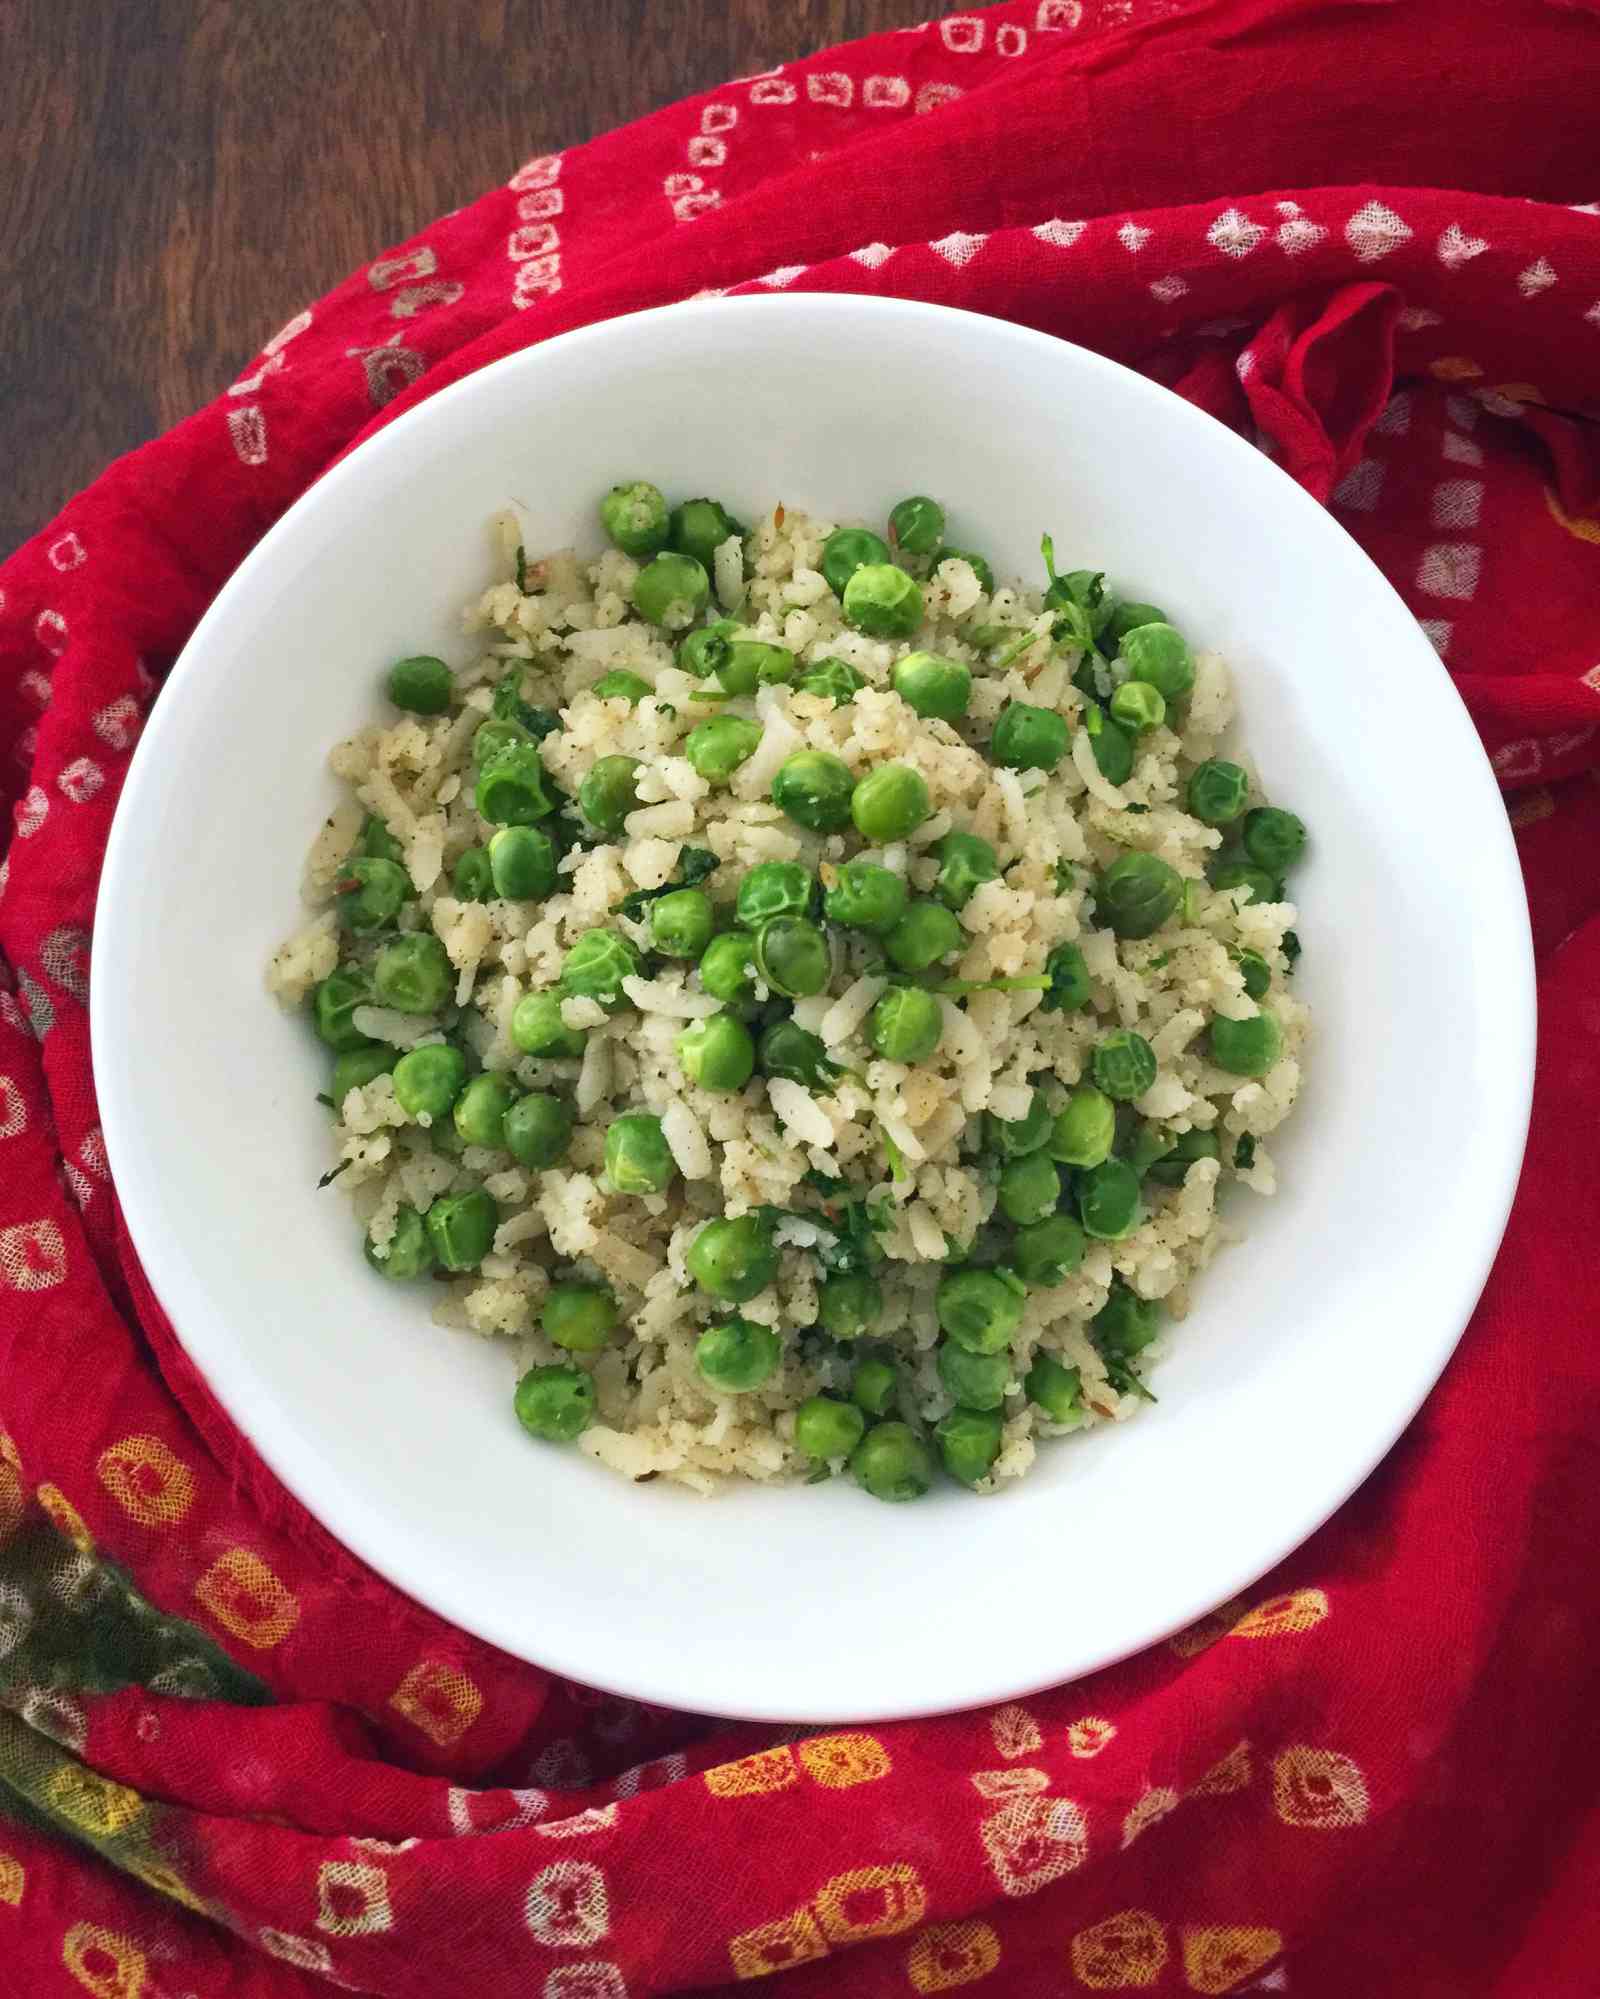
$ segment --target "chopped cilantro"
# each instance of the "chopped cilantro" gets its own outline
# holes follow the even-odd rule
[[[618,906],[621,914],[635,920],[639,920],[650,903],[664,895],[686,887],[694,887],[713,873],[719,864],[716,855],[708,850],[685,845],[680,851],[677,869],[670,880],[658,888],[637,890],[626,896]]]
[[[1301,953],[1302,947],[1296,931],[1288,930],[1283,934],[1281,947],[1291,972]]]
[[[1253,1135],[1246,1134],[1239,1139],[1235,1147],[1234,1165],[1237,1170],[1248,1170],[1254,1166],[1256,1143]]]

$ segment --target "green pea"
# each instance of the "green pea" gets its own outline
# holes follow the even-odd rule
[[[1303,821],[1293,813],[1275,807],[1259,807],[1246,812],[1241,835],[1245,851],[1253,863],[1277,876],[1282,876],[1299,861],[1304,851],[1307,835]]]
[[[1002,1439],[1003,1417],[999,1410],[985,1411],[958,1406],[940,1419],[933,1430],[944,1468],[949,1476],[966,1485],[976,1485],[988,1476],[999,1453]]]
[[[889,539],[901,552],[915,556],[930,555],[940,547],[946,527],[945,511],[938,502],[926,496],[916,495],[900,500],[889,513]]]
[[[931,850],[940,864],[934,892],[951,910],[961,910],[979,886],[999,878],[1000,871],[996,852],[989,842],[970,832],[952,831],[935,842]]]
[[[868,1272],[847,1272],[827,1277],[818,1288],[818,1324],[835,1340],[854,1339],[869,1331],[882,1315],[883,1295],[879,1281]]]
[[[480,769],[507,748],[534,744],[536,740],[532,733],[515,720],[506,718],[495,718],[484,721],[472,736],[472,757],[475,767]]]
[[[868,1415],[882,1417],[894,1406],[898,1384],[898,1371],[892,1363],[880,1357],[870,1356],[858,1363],[852,1379],[852,1398]]]
[[[395,1098],[411,1117],[426,1117],[436,1122],[449,1112],[466,1082],[466,1061],[460,1051],[447,1043],[435,1043],[414,1049],[398,1057],[393,1072]]]
[[[1130,851],[1120,856],[1101,874],[1096,892],[1096,916],[1120,938],[1141,938],[1151,935],[1176,912],[1183,898],[1183,880],[1171,866],[1152,854]]]
[[[1038,1151],[1046,1144],[1051,1134],[1052,1120],[1050,1109],[1041,1092],[1034,1090],[1030,1092],[1028,1108],[1019,1119],[1003,1119],[992,1113],[986,1114],[986,1139],[991,1148],[1007,1159],[1019,1158]]]
[[[703,1331],[695,1344],[695,1360],[700,1373],[710,1386],[725,1392],[747,1392],[762,1386],[780,1366],[782,1351],[779,1335],[770,1327],[735,1316]]]
[[[1282,1038],[1278,1023],[1272,1014],[1263,1010],[1250,1018],[1239,1020],[1218,1016],[1213,1018],[1209,1034],[1210,1058],[1216,1066],[1230,1073],[1250,1077],[1262,1077],[1273,1067],[1281,1055]]]
[[[1082,1167],[1096,1167],[1109,1156],[1116,1134],[1115,1108],[1111,1101],[1097,1089],[1083,1084],[1072,1091],[1065,1106],[1055,1117],[1047,1149],[1051,1157],[1061,1163]]]
[[[819,1037],[802,1028],[791,1019],[775,1021],[762,1033],[759,1052],[760,1067],[765,1075],[793,1080],[813,1090],[829,1089],[840,1072],[828,1059],[825,1045]]]
[[[1002,1406],[1011,1371],[1010,1355],[1003,1353],[985,1354],[971,1352],[948,1339],[938,1347],[936,1365],[941,1382],[957,1403],[976,1410],[996,1409]]]
[[[1113,1278],[1106,1304],[1090,1321],[1091,1339],[1102,1354],[1124,1358],[1136,1354],[1152,1343],[1159,1334],[1163,1309],[1159,1301],[1142,1299],[1119,1278]]]
[[[918,716],[954,722],[967,712],[972,684],[971,670],[963,663],[926,651],[915,651],[904,656],[894,667],[892,677],[893,689]]]
[[[702,988],[710,996],[730,1006],[747,1004],[754,1000],[755,938],[750,931],[742,928],[726,932],[712,939],[700,960],[698,969]]]
[[[1235,963],[1242,974],[1246,995],[1253,1000],[1259,1001],[1267,995],[1271,984],[1271,970],[1265,958],[1255,950],[1245,949],[1233,954]]]
[[[1189,647],[1179,632],[1168,623],[1151,623],[1131,629],[1121,640],[1120,654],[1129,664],[1130,678],[1148,683],[1170,704],[1189,694],[1195,682],[1195,669]]]
[[[935,571],[945,561],[954,559],[966,562],[971,567],[984,594],[991,597],[995,594],[996,582],[993,570],[986,559],[972,552],[942,545],[934,554],[931,565]]]
[[[1186,793],[1188,810],[1193,816],[1209,826],[1218,827],[1232,823],[1244,811],[1249,791],[1249,780],[1244,770],[1235,763],[1213,759],[1199,764],[1190,776]]]
[[[592,686],[591,693],[599,699],[623,699],[631,706],[655,693],[652,685],[638,674],[626,669],[614,669],[604,675]]]
[[[353,1049],[339,1055],[334,1062],[329,1091],[336,1109],[341,1108],[351,1088],[360,1088],[393,1069],[399,1052],[392,1047],[375,1045]]]
[[[910,638],[923,620],[924,605],[921,587],[908,574],[888,562],[865,563],[853,571],[843,592],[843,613],[846,623],[874,638],[891,640]]]
[[[1127,601],[1116,604],[1106,629],[1113,641],[1120,642],[1130,632],[1142,626],[1168,623],[1165,613],[1158,607],[1147,602]]]
[[[532,824],[554,812],[560,800],[553,788],[536,744],[512,744],[494,754],[481,768],[475,791],[475,807],[480,816],[492,825]]]
[[[963,946],[966,936],[957,918],[943,903],[926,900],[911,901],[902,917],[884,937],[884,949],[892,964],[905,973],[925,971]]]
[[[1282,896],[1282,883],[1269,872],[1253,864],[1234,862],[1213,867],[1209,874],[1210,885],[1218,892],[1245,891],[1243,901],[1269,903],[1279,901]]]
[[[685,752],[695,771],[711,785],[726,785],[735,770],[749,758],[760,743],[762,732],[759,724],[741,717],[717,716],[698,724],[689,734],[685,743]]]
[[[392,926],[403,904],[415,893],[408,872],[395,861],[363,857],[347,863],[337,886],[335,909],[339,927],[357,934],[369,934]]]
[[[551,1343],[573,1352],[595,1352],[606,1346],[621,1317],[617,1301],[608,1288],[601,1284],[570,1281],[551,1285],[540,1311],[540,1327]]]
[[[845,661],[836,657],[830,656],[809,666],[796,683],[797,691],[829,699],[835,706],[848,704],[866,683],[865,678]]]
[[[427,1210],[425,1221],[435,1260],[445,1271],[462,1272],[477,1268],[492,1247],[499,1216],[493,1199],[480,1187],[466,1192],[441,1196]]]
[[[1155,1082],[1158,1071],[1157,1059],[1147,1040],[1133,1030],[1117,1029],[1105,1035],[1096,1043],[1091,1056],[1091,1070],[1095,1084],[1107,1096],[1119,1101],[1130,1102],[1143,1095]]]
[[[582,934],[565,954],[561,977],[561,990],[567,995],[588,997],[597,1001],[607,1012],[617,1012],[628,1004],[622,980],[639,974],[641,961],[635,946],[619,932],[600,928]]]
[[[873,1424],[851,1455],[850,1470],[859,1485],[874,1498],[893,1503],[909,1501],[924,1495],[933,1484],[934,1464],[926,1445],[906,1423],[890,1420]]]
[[[595,1391],[591,1378],[578,1368],[560,1363],[533,1367],[519,1379],[513,1405],[518,1421],[530,1435],[543,1441],[571,1442],[589,1426],[595,1410]]]
[[[1112,1155],[1093,1167],[1079,1169],[1075,1176],[1075,1190],[1081,1221],[1086,1234],[1100,1240],[1121,1240],[1133,1233],[1143,1218],[1137,1172],[1126,1162]]]
[[[1077,1425],[1082,1419],[1080,1369],[1064,1365],[1049,1354],[1039,1353],[1035,1358],[1025,1382],[1026,1392],[1030,1400],[1043,1410],[1048,1419],[1055,1423]]]
[[[540,827],[518,825],[499,828],[489,840],[488,855],[496,895],[512,900],[541,900],[554,892],[558,882],[558,855],[554,842]]]
[[[885,541],[873,532],[862,528],[845,527],[836,530],[824,543],[820,564],[821,573],[836,596],[843,599],[849,581],[864,564],[885,565],[891,562],[891,550]]]
[[[710,897],[698,888],[684,888],[659,897],[650,906],[650,927],[652,943],[655,949],[669,956],[698,959],[709,943],[715,928],[715,912]]]
[[[1077,1220],[1069,1214],[1057,1213],[1024,1226],[1017,1231],[1012,1247],[1012,1262],[1018,1276],[1030,1287],[1054,1287],[1080,1267],[1085,1251],[1084,1232]]]
[[[671,510],[669,533],[670,546],[685,556],[691,557],[709,572],[717,548],[733,535],[743,535],[745,529],[718,500],[703,497],[682,502]]]
[[[453,1121],[458,1134],[466,1145],[496,1148],[504,1147],[504,1119],[517,1094],[513,1084],[501,1074],[485,1072],[468,1081],[453,1105]]]
[[[804,1455],[819,1461],[848,1457],[860,1441],[866,1428],[865,1418],[859,1406],[819,1394],[807,1399],[795,1413],[794,1445]]]
[[[426,1133],[431,1149],[458,1162],[464,1154],[465,1146],[451,1119],[442,1116],[434,1118]]]
[[[335,970],[314,989],[313,1006],[317,1032],[321,1040],[337,1054],[371,1046],[371,1039],[354,1026],[353,1015],[356,1008],[375,1003],[367,974],[354,968],[344,967]]]
[[[796,862],[767,861],[759,863],[746,873],[739,884],[736,900],[736,915],[741,925],[755,931],[776,916],[805,916],[811,912],[816,892],[816,883],[810,872]]]
[[[1165,1158],[1173,1149],[1173,1137],[1162,1127],[1152,1123],[1141,1123],[1124,1144],[1121,1155],[1141,1180],[1148,1177],[1153,1167]]]
[[[824,914],[829,922],[879,935],[888,932],[905,912],[909,898],[904,878],[887,868],[867,861],[850,861],[835,869],[824,896]]]
[[[698,560],[684,553],[670,552],[656,555],[640,572],[634,584],[633,604],[643,618],[670,633],[686,630],[703,611],[710,597],[710,582],[706,567]]]
[[[884,845],[905,838],[929,817],[932,804],[926,783],[918,771],[903,763],[883,763],[857,783],[851,802],[851,814],[860,837],[875,845]]]
[[[382,1005],[410,1014],[432,1014],[446,1005],[454,990],[456,976],[444,947],[437,937],[426,933],[415,933],[395,938],[382,947],[373,965],[372,979],[374,998]]]
[[[1057,1168],[1044,1151],[1036,1151],[1009,1163],[1003,1168],[998,1185],[998,1205],[1008,1220],[1020,1226],[1038,1222],[1054,1213],[1061,1189]]]
[[[434,1266],[433,1249],[421,1214],[411,1205],[403,1205],[397,1210],[394,1232],[388,1243],[380,1249],[367,1237],[364,1243],[364,1254],[369,1265],[381,1275],[395,1281],[409,1281],[430,1273]]]
[[[1147,1168],[1146,1177],[1162,1185],[1176,1187],[1183,1185],[1190,1165],[1201,1159],[1220,1159],[1220,1148],[1216,1133],[1206,1130],[1192,1129],[1178,1135],[1170,1149]]]
[[[669,514],[665,497],[656,486],[645,480],[614,485],[599,503],[599,515],[603,529],[615,545],[630,557],[653,556],[665,546],[668,538]]]
[[[1070,733],[1066,719],[1054,710],[1013,700],[1006,703],[995,723],[990,742],[990,757],[997,765],[1020,770],[1051,770],[1067,752]]]
[[[598,759],[580,785],[578,797],[583,816],[599,830],[614,834],[622,832],[627,815],[637,808],[637,781],[642,766],[639,759],[614,753]]]
[[[831,975],[831,956],[825,932],[808,918],[780,915],[763,924],[756,934],[756,964],[759,975],[773,991],[790,998],[808,997],[824,990]]]
[[[792,820],[811,831],[823,833],[837,832],[851,823],[850,804],[855,778],[843,760],[827,752],[812,750],[795,753],[782,764],[774,777],[771,794],[774,803]]]
[[[719,619],[704,627],[690,632],[679,641],[676,652],[677,663],[685,671],[697,677],[706,678],[714,675],[729,656],[732,640],[739,630],[737,623],[730,619]]]
[[[385,822],[378,816],[370,814],[365,819],[359,843],[361,853],[370,858],[403,863],[404,851],[401,843],[393,834]]]
[[[517,1163],[532,1170],[544,1170],[556,1164],[568,1152],[574,1128],[574,1113],[563,1100],[548,1093],[532,1092],[516,1100],[505,1113],[502,1130],[503,1143]]]
[[[1023,1299],[1020,1293],[994,1272],[968,1268],[943,1278],[936,1294],[936,1313],[942,1329],[954,1342],[972,1352],[991,1354],[1007,1349],[1022,1320]]]
[[[1098,769],[1108,784],[1119,786],[1127,782],[1134,767],[1134,738],[1118,722],[1105,715],[1095,703],[1086,706],[1084,725]]]
[[[1166,719],[1166,703],[1161,694],[1148,683],[1130,679],[1115,690],[1110,699],[1110,714],[1115,721],[1136,735],[1160,727]]]
[[[487,849],[476,845],[465,849],[455,862],[451,877],[452,892],[458,900],[465,902],[487,902],[494,892],[493,873]]]
[[[1054,947],[1046,958],[1045,972],[1052,982],[1041,1003],[1041,1011],[1079,1011],[1088,1005],[1092,997],[1092,983],[1082,949],[1073,942]]]
[[[712,1092],[729,1093],[742,1089],[752,1076],[755,1064],[755,1047],[748,1029],[732,1014],[725,1012],[692,1022],[676,1039],[678,1061],[689,1081]]]
[[[913,1066],[928,1061],[938,1049],[943,1033],[943,1015],[938,997],[920,988],[891,986],[876,1003],[868,1020],[868,1039],[877,1053],[888,1060]]]
[[[445,713],[450,705],[453,688],[451,671],[444,661],[434,656],[420,655],[400,659],[389,670],[386,681],[386,690],[393,706],[428,717]]]
[[[567,1027],[561,1013],[562,996],[557,990],[525,994],[516,1004],[510,1024],[510,1038],[521,1053],[544,1058],[575,1057],[582,1055],[586,1036],[584,1029]]]
[[[670,1185],[678,1170],[658,1117],[644,1113],[631,1113],[615,1118],[607,1128],[604,1150],[606,1176],[614,1190],[620,1194],[637,1195],[661,1193]]]
[[[740,1305],[754,1298],[771,1283],[778,1270],[778,1256],[769,1223],[757,1214],[707,1221],[691,1243],[685,1261],[689,1275],[708,1294]]]
[[[730,695],[740,697],[752,695],[760,685],[784,684],[792,681],[798,667],[798,659],[794,652],[783,646],[759,640],[735,637],[730,640],[728,651],[716,669],[716,677],[721,687]]]

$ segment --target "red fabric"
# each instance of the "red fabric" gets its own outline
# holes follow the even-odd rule
[[[0,1987],[28,1993],[304,1995],[335,1980],[373,1994],[639,1999],[787,1966],[790,1993],[1286,1991],[1302,1995],[1582,1994],[1596,1990],[1596,1610],[1600,1049],[1600,214],[1593,97],[1600,31],[1593,6],[1030,0],[859,43],[720,89],[520,173],[301,313],[218,402],[115,467],[0,572],[0,781],[13,823],[0,918],[0,1356],[0,1529],[25,1535],[33,1504],[266,1682],[275,1705],[4,1682],[17,1727],[136,1793],[159,1865],[105,1837],[125,1794],[53,1777],[44,1802],[109,1856],[0,1816]],[[1441,652],[1514,800],[1541,963],[1542,1033],[1532,1144],[1506,1244],[1461,1350],[1405,1439],[1342,1514],[1244,1600],[1142,1658],[1011,1708],[806,1740],[649,1711],[556,1682],[443,1625],[360,1567],[279,1488],[210,1399],[160,1319],[121,1233],[97,1127],[84,1004],[97,872],[126,759],[166,665],[247,547],[334,457],[399,408],[499,353],[610,313],[743,285],[896,292],[993,312],[1084,341],[1137,365],[1247,431],[1332,508],[1392,577]]]

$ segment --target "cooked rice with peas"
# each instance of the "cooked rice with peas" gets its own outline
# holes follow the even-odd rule
[[[531,561],[515,511],[494,524],[500,577],[466,613],[469,661],[402,660],[387,679],[397,717],[364,727],[331,754],[348,794],[314,841],[303,885],[314,916],[272,959],[268,984],[285,1005],[307,1002],[333,1060],[334,1175],[354,1203],[375,1272],[425,1280],[437,1324],[508,1341],[507,1401],[534,1437],[569,1442],[617,1472],[712,1490],[720,1478],[817,1478],[847,1470],[876,1497],[914,1498],[943,1471],[981,1492],[1030,1468],[1038,1440],[1129,1416],[1197,1277],[1230,1233],[1218,1200],[1229,1181],[1271,1195],[1276,1173],[1265,1139],[1294,1107],[1308,1016],[1289,985],[1299,947],[1282,882],[1305,833],[1222,748],[1234,701],[1222,659],[1190,648],[1154,605],[1121,603],[1091,571],[1058,575],[1046,540],[1047,588],[998,587],[984,559],[951,548],[938,504],[917,496],[894,509],[887,536],[776,506],[747,532],[712,500],[675,507],[642,482],[609,493],[600,514],[613,545],[593,561],[564,550]]]

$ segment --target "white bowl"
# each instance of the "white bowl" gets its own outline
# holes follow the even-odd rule
[[[1520,1162],[1530,1093],[1534,1016],[1527,914],[1504,811],[1477,740],[1439,662],[1389,585],[1336,524],[1261,454],[1169,393],[1091,353],[1004,322],[892,299],[797,295],[681,305],[586,328],[496,363],[404,415],[332,471],[274,527],[218,596],[172,674],[134,759],[113,829],[97,922],[91,1018],[109,1156],[136,1248],[187,1349],[235,1420],[290,1489],[357,1553],[419,1600],[507,1650],[579,1680],[681,1708],[759,1718],[880,1718],[973,1705],[1081,1675],[1162,1637],[1260,1576],[1322,1522],[1388,1449],[1442,1369],[1475,1302],[1505,1222]],[[911,490],[943,497],[957,541],[986,550],[1000,576],[1036,575],[1041,529],[1070,564],[1102,565],[1128,595],[1156,600],[1234,667],[1246,739],[1271,789],[1312,827],[1312,857],[1295,882],[1305,949],[1296,984],[1317,1014],[1308,1086],[1278,1155],[1282,1192],[1235,1202],[1248,1239],[1218,1259],[1152,1382],[1160,1401],[1126,1425],[1045,1447],[1025,1481],[987,1501],[950,1486],[909,1507],[876,1505],[847,1482],[697,1498],[659,1483],[631,1487],[578,1454],[531,1444],[513,1420],[511,1349],[433,1327],[420,1296],[372,1279],[342,1194],[315,1188],[328,1157],[323,1062],[303,1022],[281,1014],[262,986],[266,957],[295,923],[303,850],[336,796],[326,749],[377,712],[380,671],[404,652],[464,657],[458,612],[490,578],[485,519],[513,496],[529,509],[534,547],[593,542],[596,496],[631,475],[724,499],[747,519],[773,500],[875,519]]]

